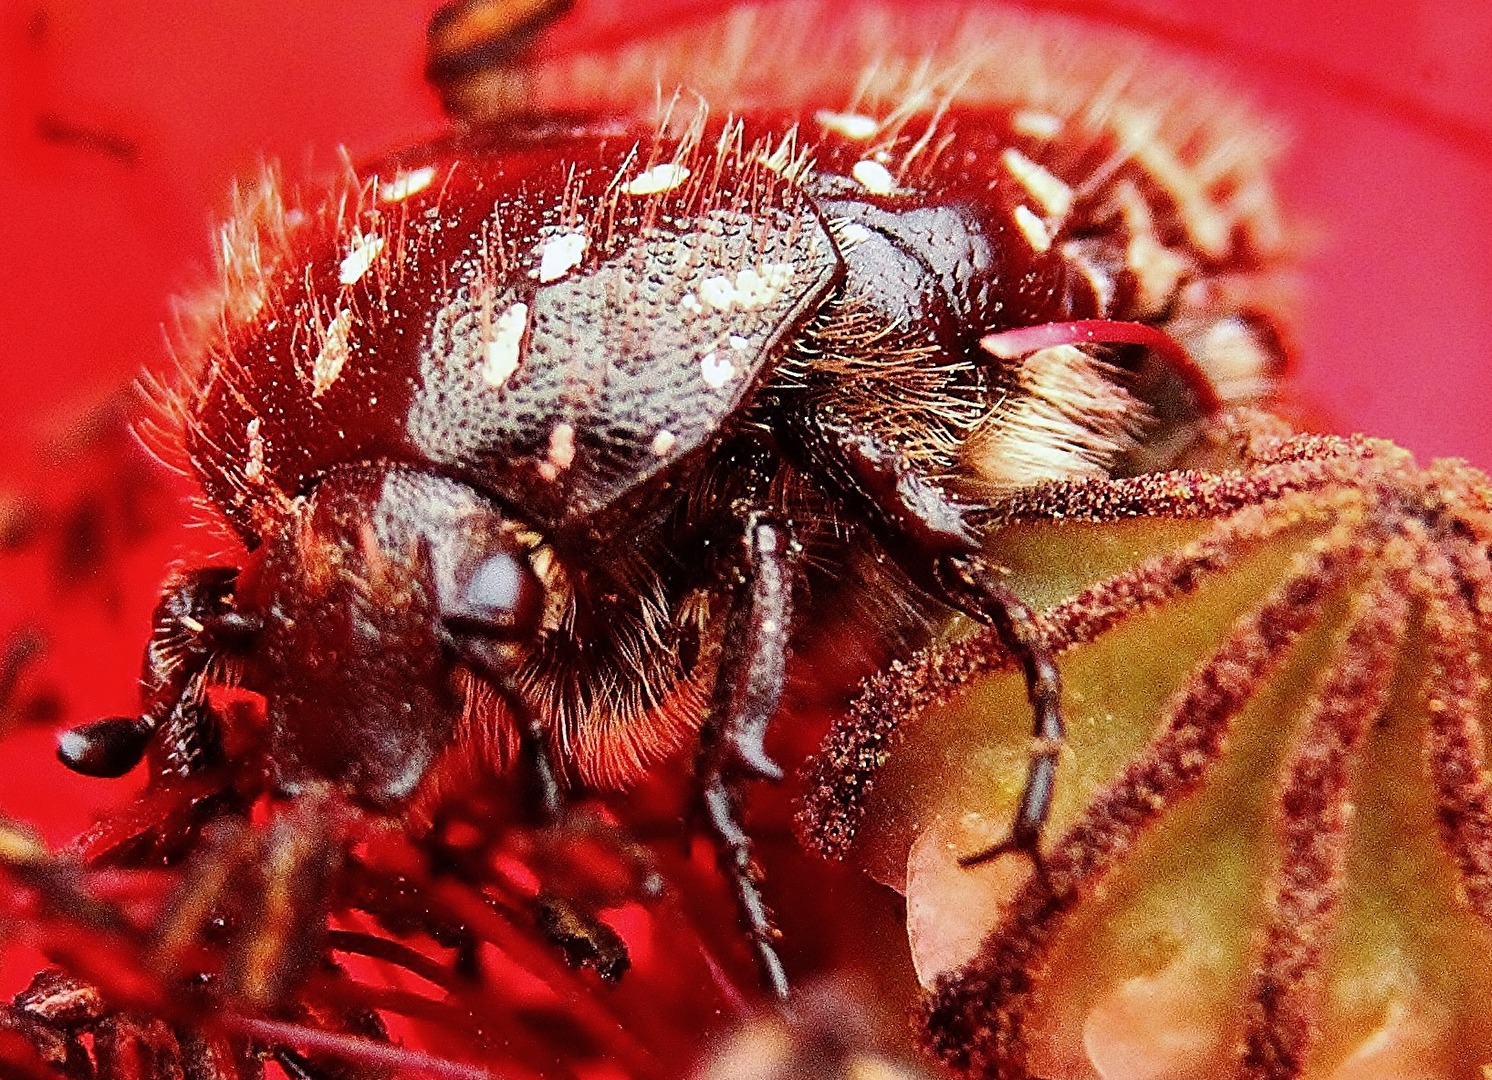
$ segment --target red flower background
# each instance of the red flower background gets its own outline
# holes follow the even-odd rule
[[[172,9],[110,0],[16,0],[0,14],[0,321],[0,558],[0,634],[37,624],[52,648],[0,701],[10,724],[26,699],[45,722],[50,692],[67,720],[129,711],[155,589],[168,560],[200,543],[176,528],[145,529],[183,516],[170,498],[131,495],[127,482],[97,499],[98,465],[81,446],[114,423],[133,375],[170,364],[161,326],[172,321],[171,297],[207,278],[213,222],[227,211],[231,183],[253,178],[262,159],[280,160],[292,181],[336,169],[339,145],[359,160],[440,131],[443,118],[421,78],[423,31],[433,0],[199,1]],[[1288,0],[1226,0],[1203,14],[1182,0],[1113,3],[1027,4],[1123,26],[1215,64],[1283,126],[1291,144],[1280,178],[1284,202],[1301,227],[1303,290],[1297,321],[1298,393],[1322,426],[1389,436],[1426,458],[1453,454],[1492,467],[1492,258],[1492,9],[1446,0],[1298,5]],[[38,822],[56,842],[85,825],[102,797],[127,794],[132,784],[79,780],[50,762],[50,724],[42,721],[9,734],[0,782],[0,812]],[[658,0],[641,13],[615,0],[583,0],[557,42],[602,38],[716,6],[699,0]],[[117,539],[141,515],[148,542],[131,546]],[[79,581],[57,580],[70,556],[80,559]],[[121,439],[113,456],[136,453]]]

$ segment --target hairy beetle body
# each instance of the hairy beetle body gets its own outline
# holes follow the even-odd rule
[[[1093,81],[1078,92],[1001,70],[1024,46],[985,46],[978,21],[923,27],[929,61],[918,69],[878,67],[871,39],[832,41],[864,74],[857,86],[785,82],[764,106],[743,82],[726,116],[686,96],[647,110],[626,93],[552,101],[541,90],[467,131],[349,173],[317,205],[295,206],[270,174],[222,234],[223,287],[167,412],[176,450],[246,551],[242,566],[187,570],[171,582],[156,616],[141,714],[76,728],[62,739],[62,760],[80,771],[117,776],[146,755],[167,792],[221,783],[231,806],[294,803],[279,833],[201,857],[215,868],[257,858],[280,876],[267,891],[303,893],[297,922],[259,921],[271,958],[300,925],[319,933],[328,896],[310,884],[349,870],[339,851],[351,809],[413,821],[438,819],[446,769],[496,773],[521,760],[538,821],[564,821],[569,789],[626,788],[693,739],[697,803],[769,989],[785,996],[788,984],[739,803],[743,781],[782,776],[765,743],[798,650],[834,649],[851,612],[865,607],[880,656],[930,638],[953,612],[987,624],[1021,667],[1035,735],[1010,836],[968,859],[1021,854],[1038,867],[1063,738],[1060,677],[1042,623],[986,552],[995,496],[1050,481],[1105,480],[1173,463],[1224,406],[1268,396],[1284,355],[1267,310],[1280,241],[1253,142],[1216,121],[1175,120],[1176,87],[1121,93]],[[614,974],[627,965],[586,913],[550,896],[542,919],[568,954]],[[280,1001],[306,968],[288,952],[280,973],[237,974],[229,992],[262,1009]],[[262,697],[262,723],[248,735],[215,701],[224,684]],[[480,48],[474,61],[541,84],[549,73]],[[225,764],[230,741],[255,759]]]
[[[1259,260],[1245,233],[1206,253],[1165,187],[1141,164],[1112,165],[1122,146],[1108,130],[1055,144],[1041,120],[1004,108],[950,107],[934,116],[878,117],[854,113],[664,122],[662,129],[602,118],[561,131],[474,137],[410,152],[348,181],[335,202],[300,223],[271,196],[241,228],[258,242],[228,307],[239,312],[185,397],[186,449],[207,493],[252,549],[265,537],[289,534],[326,477],[394,468],[427,472],[461,484],[507,519],[551,590],[543,643],[518,676],[541,703],[562,764],[588,783],[623,785],[702,722],[723,613],[708,601],[731,568],[715,558],[734,503],[764,494],[821,566],[843,566],[863,539],[806,464],[786,420],[816,412],[862,422],[923,469],[964,490],[1118,467],[1157,429],[1188,419],[1187,406],[1134,348],[1112,368],[1069,348],[1001,368],[979,348],[980,336],[1008,328],[1085,319],[1197,320],[1181,287]],[[334,776],[373,743],[357,725],[317,771]],[[388,724],[389,753],[401,757],[418,723]],[[1256,376],[1278,361],[1254,343]],[[451,707],[423,761],[457,720]]]

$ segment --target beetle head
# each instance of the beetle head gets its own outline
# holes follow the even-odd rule
[[[397,466],[371,466],[331,472],[295,505],[291,520],[267,546],[242,585],[241,604],[262,619],[263,637],[253,662],[255,681],[265,694],[277,783],[287,793],[324,779],[345,784],[358,801],[379,809],[397,805],[412,793],[452,735],[464,705],[457,667],[462,663],[510,694],[512,677],[539,637],[546,590],[530,563],[522,530],[479,493],[453,480]]]

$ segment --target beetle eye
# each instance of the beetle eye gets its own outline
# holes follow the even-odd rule
[[[524,555],[500,551],[485,555],[468,566],[458,568],[454,576],[455,593],[441,614],[447,629],[457,636],[504,641],[519,641],[532,638],[540,625],[544,609],[545,589]]]

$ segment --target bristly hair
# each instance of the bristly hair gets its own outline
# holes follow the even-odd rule
[[[718,13],[618,50],[567,55],[545,63],[536,75],[539,108],[616,108],[618,102],[655,102],[655,119],[665,116],[675,90],[743,110],[759,107],[832,116],[837,109],[873,117],[879,127],[867,149],[916,135],[902,170],[936,169],[942,113],[952,104],[1011,107],[1033,131],[1090,138],[1099,131],[1114,136],[1127,155],[1164,180],[1197,248],[1211,253],[1241,230],[1247,247],[1265,258],[1279,253],[1286,243],[1268,178],[1282,138],[1258,119],[1237,89],[1219,88],[1217,72],[1197,70],[1131,36],[1050,17],[1038,21],[1018,13],[934,2],[920,5],[856,4],[853,10],[821,0],[799,1]],[[811,147],[812,133],[802,132],[799,141]]]
[[[214,248],[215,278],[211,284],[177,298],[169,342],[173,369],[165,372],[147,371],[138,378],[135,386],[144,406],[133,428],[142,443],[162,464],[183,475],[192,475],[192,462],[186,446],[195,426],[194,407],[201,381],[208,369],[232,367],[236,363],[231,350],[231,330],[249,321],[274,301],[271,295],[275,273],[292,255],[292,235],[305,216],[288,203],[279,166],[263,162],[255,179],[232,188],[230,217],[219,227]],[[227,528],[219,513],[205,501],[195,503],[198,521],[221,531]]]
[[[1125,372],[1091,357],[1075,346],[1065,345],[1041,350],[1024,359],[1016,373],[1016,385],[1006,399],[971,433],[960,449],[961,460],[973,478],[997,488],[1019,487],[1048,481],[1108,476],[1125,456],[1135,451],[1154,419],[1148,407],[1125,388]]]

